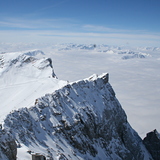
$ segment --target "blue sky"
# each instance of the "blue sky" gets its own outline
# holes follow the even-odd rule
[[[30,0],[26,1],[22,0],[0,0],[0,42],[41,42],[68,43],[72,42],[81,43],[99,43],[121,45],[129,44],[132,45],[139,45],[160,46],[160,4],[160,0],[90,0]]]

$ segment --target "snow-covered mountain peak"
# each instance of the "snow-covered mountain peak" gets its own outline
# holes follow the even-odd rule
[[[42,51],[38,50],[34,50],[32,51],[22,52],[6,53],[0,54],[0,76],[11,78],[8,76],[18,75],[13,78],[12,81],[13,84],[14,80],[15,78],[16,80],[17,76],[20,78],[19,75],[23,79],[25,80],[29,78],[31,79],[36,78],[40,78],[47,77],[51,76],[56,77],[56,76],[53,70],[52,61],[50,58],[45,58],[41,56],[45,54]],[[42,58],[39,58],[40,57]]]
[[[22,108],[9,114],[4,121],[4,128],[11,133],[16,140],[19,147],[18,150],[18,157],[20,160],[22,156],[27,159],[31,157],[30,153],[34,154],[39,153],[47,158],[47,160],[58,159],[58,160],[63,159],[85,160],[93,159],[97,160],[110,159],[137,159],[141,160],[146,159],[152,159],[150,155],[143,145],[142,141],[136,132],[132,129],[127,121],[127,116],[115,96],[115,94],[111,86],[108,82],[108,74],[103,74],[99,76],[95,75],[87,79],[68,84],[52,93],[37,99],[34,106],[29,108]]]
[[[4,52],[0,53],[0,57],[3,57],[5,61],[6,62],[11,60],[16,59],[19,57],[21,57],[25,55],[27,56],[36,57],[41,57],[45,55],[43,51],[39,50],[29,50],[29,51],[15,52],[6,52],[8,53]]]
[[[59,88],[66,84],[68,82],[64,81],[58,80],[54,72],[51,58],[47,58],[43,56],[45,55],[42,51],[38,50],[31,50],[33,51],[5,53],[1,54],[0,55],[0,98],[1,104],[0,108],[4,108],[3,109],[0,114],[0,120],[2,120],[6,115],[8,113],[14,109],[20,108],[23,107],[29,107],[34,104],[35,100],[36,99],[42,96],[47,93],[52,93],[54,90]]]

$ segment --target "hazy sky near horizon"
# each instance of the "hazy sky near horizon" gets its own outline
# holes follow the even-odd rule
[[[0,0],[0,42],[40,42],[69,43],[73,42],[80,43],[99,43],[121,45],[139,45],[160,46],[160,8],[160,0],[88,0],[26,0],[28,1],[20,0]]]

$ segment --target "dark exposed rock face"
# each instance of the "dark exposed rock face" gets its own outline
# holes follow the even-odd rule
[[[17,150],[17,146],[15,141],[11,135],[4,130],[0,130],[0,159],[3,160],[16,160]]]
[[[147,133],[147,135],[144,139],[143,142],[148,150],[151,154],[154,160],[160,160],[160,134],[156,131],[158,130],[154,130],[154,131]]]
[[[115,96],[115,93],[108,81],[108,74],[105,74],[98,77],[97,76],[93,76],[88,79],[70,84],[56,91],[52,94],[48,94],[43,97],[38,99],[36,105],[30,108],[24,108],[9,114],[5,120],[5,128],[12,133],[14,137],[19,143],[23,143],[25,145],[33,152],[39,148],[41,148],[41,154],[51,158],[49,160],[56,158],[56,159],[93,160],[102,160],[106,159],[111,160],[151,160],[152,158],[146,149],[141,139],[135,131],[131,127],[127,121],[127,116]],[[37,146],[36,149],[31,146]]]

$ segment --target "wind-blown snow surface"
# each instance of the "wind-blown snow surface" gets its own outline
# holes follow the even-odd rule
[[[42,51],[36,50],[34,51],[20,52],[4,53],[0,54],[0,103],[1,101],[0,108],[1,112],[0,113],[0,120],[3,124],[3,120],[8,113],[13,110],[16,109],[23,107],[29,107],[33,105],[34,105],[36,99],[46,94],[47,93],[52,93],[54,90],[59,88],[66,84],[68,82],[58,80],[55,75],[52,67],[51,60],[52,59],[47,58],[43,58],[44,54]]]
[[[67,80],[72,81],[83,79],[95,73],[98,74],[109,72],[110,74],[110,81],[116,93],[118,99],[127,113],[128,119],[132,127],[138,132],[141,137],[144,137],[146,133],[156,128],[160,132],[159,120],[160,122],[160,106],[159,108],[160,100],[160,58],[160,48],[156,47],[133,47],[119,46],[99,45],[93,46],[95,45],[75,44],[36,44],[32,43],[28,44],[13,44],[1,43],[0,46],[1,52],[6,52],[19,51],[37,48],[43,50],[47,57],[51,57],[53,62],[54,69],[59,79]]]

